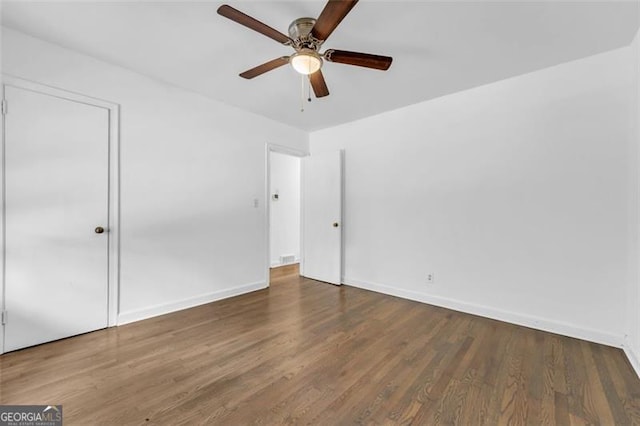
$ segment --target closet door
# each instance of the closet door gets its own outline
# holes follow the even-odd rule
[[[4,334],[5,352],[108,327],[108,193],[109,111],[103,108],[30,90],[5,86],[5,97],[8,105],[5,121],[5,297],[6,321]]]

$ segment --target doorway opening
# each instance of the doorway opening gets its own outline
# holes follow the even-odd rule
[[[276,147],[270,146],[267,153],[267,165],[268,177],[267,181],[268,235],[268,264],[267,283],[272,276],[288,275],[293,274],[298,275],[301,251],[301,158],[303,154]]]

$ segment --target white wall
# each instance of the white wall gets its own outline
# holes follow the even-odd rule
[[[273,142],[303,151],[308,150],[308,136],[303,132],[162,83],[119,67],[114,66],[7,29],[3,29],[2,50],[4,73],[121,104],[121,244],[120,321],[125,322],[263,287],[266,283],[265,264],[267,225],[265,221],[265,144]],[[259,199],[259,207],[254,209],[254,199]]]
[[[345,148],[345,283],[613,345],[623,344],[628,284],[627,237],[629,114],[631,78],[631,51],[624,48],[433,100],[311,134],[311,153],[332,149]],[[426,284],[426,274],[435,273],[435,284]]]
[[[270,199],[270,259],[272,267],[281,266],[280,255],[291,255],[295,256],[295,262],[299,262],[300,252],[300,158],[271,151],[270,166],[270,195],[278,193],[278,200]]]
[[[629,249],[631,269],[630,274],[632,278],[630,282],[628,302],[628,317],[627,340],[625,344],[625,352],[640,377],[640,255],[638,241],[640,226],[640,211],[639,207],[640,193],[640,176],[638,172],[640,165],[640,46],[640,33],[639,31],[630,47],[632,56],[633,87],[631,92],[634,96],[631,111],[631,125],[632,142],[629,157],[635,164],[634,172],[630,176],[631,184],[634,190],[630,199],[629,215],[632,226],[631,239]]]

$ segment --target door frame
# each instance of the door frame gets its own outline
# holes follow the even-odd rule
[[[270,195],[271,177],[271,161],[270,156],[272,152],[283,154],[295,157],[302,158],[310,155],[308,152],[280,145],[270,143],[266,143],[265,148],[265,227],[265,241],[266,245],[265,266],[265,286],[270,287],[270,268],[271,270],[270,246],[271,238],[270,233],[271,229],[270,225],[271,209]],[[300,223],[300,249],[302,258],[302,248],[304,236],[302,230],[302,217],[304,216],[303,205],[303,199],[304,195],[302,189],[302,166],[299,178],[301,186],[300,213],[301,218]]]
[[[108,292],[108,327],[116,326],[119,309],[120,249],[120,151],[119,147],[120,137],[119,114],[120,105],[116,103],[20,78],[12,75],[0,74],[0,99],[5,100],[5,87],[12,87],[42,94],[105,109],[108,113],[109,120],[108,127],[108,222],[108,248],[107,252],[108,272],[107,282]],[[0,310],[6,311],[5,250],[6,245],[5,230],[5,215],[6,211],[5,186],[5,125],[6,115],[2,114],[1,126],[2,142],[0,153],[0,192],[1,196],[0,225],[1,256],[0,267],[1,284],[0,299]],[[0,342],[0,354],[4,353],[4,339],[5,327],[2,325],[2,338]],[[11,113],[11,105],[7,104],[7,115]]]

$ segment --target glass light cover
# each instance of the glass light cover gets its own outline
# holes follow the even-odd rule
[[[302,50],[294,55],[291,59],[291,65],[298,73],[306,75],[312,74],[320,69],[322,65],[322,61],[318,54],[311,50],[306,51]]]

